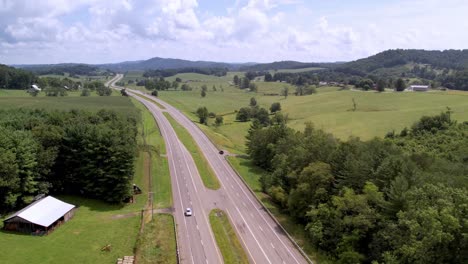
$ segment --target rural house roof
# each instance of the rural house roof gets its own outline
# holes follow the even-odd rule
[[[3,221],[7,221],[15,217],[21,218],[27,221],[41,226],[48,227],[76,206],[66,203],[55,198],[51,196],[48,196],[31,204],[23,209],[8,217]]]

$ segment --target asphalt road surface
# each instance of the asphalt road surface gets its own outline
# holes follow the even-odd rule
[[[153,115],[159,126],[166,145],[171,176],[173,197],[179,247],[179,253],[182,263],[224,263],[221,254],[217,246],[209,224],[208,214],[213,208],[219,208],[227,213],[251,263],[282,263],[291,264],[308,262],[300,253],[282,230],[264,209],[254,196],[240,179],[216,147],[197,126],[178,110],[165,102],[149,95],[149,97],[164,106],[165,110],[161,109],[153,103],[138,96],[133,97],[143,103]],[[162,112],[167,111],[173,118],[189,131],[203,153],[221,183],[221,188],[215,191],[205,188],[203,184],[191,155],[180,141],[172,127]],[[188,207],[192,208],[194,216],[188,217],[184,216],[184,210]],[[121,75],[113,79],[112,83],[118,81]],[[135,93],[144,94],[138,91],[132,90],[130,94]]]

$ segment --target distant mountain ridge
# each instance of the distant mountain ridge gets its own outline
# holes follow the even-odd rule
[[[117,63],[97,64],[68,63],[58,64],[26,65],[12,65],[12,66],[37,72],[54,69],[63,69],[69,67],[92,70],[97,68],[101,70],[109,70],[118,72],[135,71],[160,70],[188,68],[221,68],[230,70],[245,71],[261,71],[285,69],[295,69],[315,67],[323,68],[354,75],[363,76],[371,74],[387,74],[394,75],[394,73],[400,74],[411,69],[403,66],[410,64],[430,65],[432,68],[443,69],[460,70],[468,68],[468,50],[446,50],[442,51],[420,50],[411,49],[409,50],[398,49],[394,50],[388,50],[369,57],[349,62],[316,63],[310,62],[288,61],[278,61],[270,63],[232,63],[208,61],[195,61],[179,59],[155,57],[147,60],[127,61]]]
[[[262,63],[246,66],[240,67],[241,72],[242,71],[265,71],[269,70],[290,69],[297,69],[314,67],[321,68],[329,68],[342,63],[338,62],[334,63],[312,63],[293,61],[275,61],[277,62],[267,63]]]
[[[468,68],[468,50],[446,50],[442,51],[426,50],[419,50],[411,49],[409,50],[397,49],[395,50],[388,50],[369,57],[346,63],[333,68],[333,69],[338,71],[356,75],[363,76],[370,74],[387,74],[392,75],[392,70],[398,69],[398,73],[401,73],[408,69],[400,68],[410,64],[430,65],[434,69],[462,70]]]
[[[99,67],[115,71],[155,70],[175,69],[184,68],[222,68],[233,69],[237,68],[241,64],[234,64],[218,62],[206,61],[193,61],[180,59],[164,58],[157,57],[142,61],[132,62],[125,62],[109,64],[103,64],[95,65]]]

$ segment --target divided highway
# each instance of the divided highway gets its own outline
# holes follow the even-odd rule
[[[248,256],[251,263],[279,263],[296,264],[308,262],[289,239],[280,226],[275,222],[245,185],[218,150],[197,125],[190,120],[178,110],[167,103],[152,96],[149,97],[162,105],[167,109],[162,110],[153,103],[138,96],[133,97],[143,103],[150,111],[157,121],[166,144],[171,176],[174,202],[174,212],[176,221],[180,255],[182,263],[223,263],[221,254],[217,246],[209,224],[208,215],[212,209],[219,208],[227,212],[235,230]],[[221,183],[221,188],[217,191],[206,189],[203,184],[191,155],[177,137],[171,125],[161,112],[167,111],[174,119],[187,129],[198,145]],[[184,217],[184,211],[186,207],[191,207],[193,211],[193,217]],[[112,85],[124,76],[119,75],[111,81]],[[131,89],[130,94],[137,93],[148,97],[148,95]]]

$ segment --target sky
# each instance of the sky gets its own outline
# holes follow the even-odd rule
[[[266,0],[42,0],[0,0],[0,64],[46,64],[70,62],[99,64],[148,59],[154,57],[231,62],[268,62],[286,60],[313,62],[349,61],[369,56],[388,49],[426,49],[435,50],[468,48],[468,1],[463,0]]]

